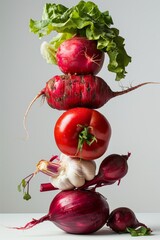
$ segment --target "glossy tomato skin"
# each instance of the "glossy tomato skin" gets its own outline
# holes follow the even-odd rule
[[[102,156],[107,150],[111,135],[111,127],[107,119],[99,112],[95,110],[87,108],[72,108],[62,114],[57,121],[54,128],[54,135],[56,143],[61,152],[65,154],[73,157],[77,157],[81,158],[85,160],[93,160],[98,158]],[[95,141],[90,145],[84,142],[82,150],[77,152],[79,135],[82,130],[82,126],[89,127],[89,133],[96,137],[96,141]]]

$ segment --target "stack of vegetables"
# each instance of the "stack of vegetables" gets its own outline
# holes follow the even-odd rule
[[[104,80],[97,76],[103,65],[106,53],[109,60],[108,66],[108,70],[116,74],[116,82],[125,77],[126,71],[125,69],[131,60],[131,57],[127,55],[124,46],[124,40],[119,34],[118,29],[111,27],[113,23],[112,19],[108,11],[100,12],[96,4],[92,2],[80,1],[78,4],[70,9],[60,4],[46,4],[43,12],[42,19],[38,21],[30,20],[30,30],[41,38],[49,34],[55,30],[58,34],[49,42],[43,42],[41,46],[41,53],[48,63],[57,64],[63,74],[52,77],[46,84],[45,88],[41,90],[31,103],[26,111],[25,118],[31,106],[37,98],[44,95],[49,106],[55,109],[64,111],[55,123],[54,130],[54,135],[55,141],[61,153],[60,156],[53,156],[49,161],[43,160],[38,162],[36,171],[27,177],[23,179],[18,187],[20,191],[23,187],[24,199],[29,200],[31,197],[29,193],[29,183],[31,179],[37,172],[41,172],[50,176],[50,182],[41,184],[40,191],[60,190],[51,203],[49,213],[38,220],[34,219],[23,227],[17,229],[27,229],[32,227],[39,223],[47,220],[51,221],[60,228],[69,233],[85,234],[94,232],[107,225],[116,232],[131,232],[132,235],[144,235],[149,234],[151,230],[137,220],[135,215],[131,209],[122,207],[110,212],[109,205],[105,197],[97,191],[97,188],[118,182],[128,173],[128,166],[127,161],[130,156],[130,152],[125,155],[116,154],[112,154],[104,158],[97,172],[96,165],[96,160],[103,156],[106,152],[110,141],[111,133],[111,127],[106,117],[96,109],[102,107],[107,101],[116,96],[124,94],[148,83],[144,83],[120,92],[113,92]]]

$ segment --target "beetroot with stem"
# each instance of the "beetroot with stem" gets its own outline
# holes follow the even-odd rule
[[[47,82],[45,88],[41,90],[31,102],[28,107],[24,115],[23,125],[28,137],[28,133],[26,127],[26,120],[28,113],[30,109],[33,104],[40,96],[45,97],[47,102],[50,107],[59,110],[67,110],[76,107],[84,107],[94,109],[100,108],[105,104],[111,99],[118,96],[123,95],[143,86],[149,84],[159,84],[155,82],[145,82],[121,91],[114,92],[103,79],[97,76],[89,75],[56,75]]]
[[[25,115],[27,115],[28,111],[34,102],[41,96],[45,97],[48,104],[51,107],[58,110],[67,110],[71,108],[78,107],[86,107],[96,109],[101,107],[105,104],[111,99],[118,96],[123,95],[141,87],[148,84],[160,84],[157,82],[145,82],[132,87],[130,87],[124,90],[115,92],[111,90],[107,83],[100,77],[91,75],[56,75],[49,80],[46,84],[45,88],[40,91],[31,102],[29,105]]]
[[[137,236],[148,235],[151,233],[151,229],[149,228],[144,224],[138,221],[135,214],[130,208],[124,207],[120,207],[118,208],[117,208],[111,212],[107,221],[107,226],[108,226],[114,231],[118,233],[125,233],[130,232],[132,236]]]
[[[15,229],[23,230],[31,228],[40,223],[45,221],[49,221],[53,222],[56,226],[65,231],[69,233],[80,234],[88,234],[97,231],[105,225],[107,221],[109,214],[109,206],[104,196],[98,193],[93,191],[83,190],[69,190],[67,191],[62,191],[55,196],[50,205],[48,214],[42,217],[38,220],[34,219],[23,227],[15,227]]]
[[[141,87],[148,84],[159,84],[155,82],[145,82],[129,88],[121,91],[114,92],[103,79],[97,76],[89,75],[56,75],[49,80],[46,84],[45,88],[41,90],[31,102],[28,107],[25,113],[24,118],[24,127],[26,130],[26,118],[29,111],[33,103],[41,96],[45,97],[47,102],[50,107],[59,110],[67,110],[76,107],[84,107],[94,109],[100,108],[105,104],[111,99],[118,96],[123,95]]]

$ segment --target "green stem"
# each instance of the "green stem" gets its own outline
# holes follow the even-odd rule
[[[133,228],[129,227],[126,229],[128,233],[129,232],[131,235],[132,236],[144,236],[152,234],[151,233],[151,229],[147,227],[142,225],[143,226],[136,227],[138,228]]]
[[[86,126],[88,127],[81,125],[78,124],[77,126],[82,128],[82,130],[79,134],[78,139],[78,145],[76,155],[80,152],[82,151],[84,143],[87,143],[89,146],[92,145],[93,142],[97,142],[97,138],[92,134],[90,133],[90,129],[92,129],[92,127],[90,126]]]
[[[23,190],[23,199],[27,200],[31,199],[31,195],[29,193],[29,183],[30,181],[33,177],[35,173],[33,173],[29,175],[23,179],[22,180],[20,184],[18,186],[18,191],[21,192],[21,187]],[[24,190],[27,188],[27,191]]]

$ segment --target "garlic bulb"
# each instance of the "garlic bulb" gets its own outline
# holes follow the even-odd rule
[[[76,188],[80,187],[84,185],[86,180],[87,181],[92,180],[95,176],[96,169],[96,165],[94,161],[90,161],[79,159],[81,158],[76,158],[70,157],[62,153],[59,159],[58,156],[52,156],[52,158],[48,161],[43,159],[41,160],[37,163],[35,172],[31,173],[31,174],[24,178],[18,186],[18,189],[20,192],[22,187],[24,195],[23,198],[28,201],[31,197],[29,193],[29,183],[32,178],[38,173],[41,172],[49,176],[50,176],[50,181],[53,186],[61,190],[67,190]],[[27,189],[27,191],[24,190]]]
[[[73,158],[68,156],[64,154],[62,154],[61,153],[59,165],[60,163],[60,168],[58,176],[56,176],[50,177],[51,184],[55,187],[60,189],[63,190],[67,190],[80,187],[83,186],[86,180],[88,181],[93,179],[95,177],[96,171],[96,165],[94,161],[88,161],[77,158]]]

